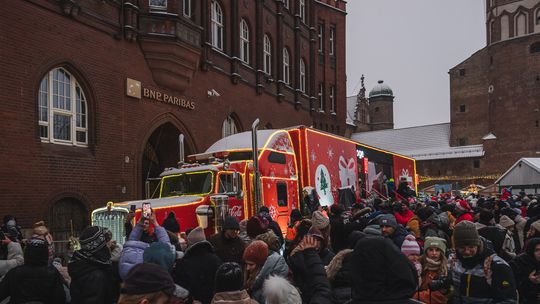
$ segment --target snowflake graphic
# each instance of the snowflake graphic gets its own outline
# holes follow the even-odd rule
[[[286,167],[284,170],[284,175],[287,175],[289,171],[288,170]]]
[[[269,184],[267,184],[267,188],[270,189],[271,187],[271,185]]]
[[[327,153],[330,160],[333,160],[334,153],[331,147],[329,147]]]
[[[312,162],[315,162],[317,158],[316,155],[315,151],[313,150],[312,149],[311,154],[310,152]]]

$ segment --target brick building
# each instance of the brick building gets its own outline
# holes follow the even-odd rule
[[[345,98],[345,1],[318,0],[107,0],[103,1],[30,0],[13,2],[0,12],[1,91],[0,153],[1,171],[0,214],[14,214],[25,227],[40,219],[47,220],[58,240],[70,235],[71,221],[75,231],[80,231],[89,221],[89,211],[110,201],[137,199],[144,197],[144,179],[157,176],[165,167],[175,166],[178,160],[178,135],[184,133],[186,154],[201,152],[223,136],[249,129],[255,119],[260,117],[263,128],[278,128],[301,124],[310,125],[339,134],[344,133],[346,113]]]
[[[490,185],[513,164],[522,157],[538,157],[540,151],[540,0],[486,0],[486,9],[487,45],[467,59],[450,69],[450,123],[368,133],[358,133],[352,136],[358,140],[408,155],[417,158],[417,171],[423,182],[421,186],[427,186],[436,183],[458,183],[464,186],[474,182],[484,185]]]

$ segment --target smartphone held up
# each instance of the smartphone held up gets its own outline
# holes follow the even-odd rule
[[[150,218],[152,214],[151,204],[149,203],[143,203],[142,206],[142,216],[145,218]]]

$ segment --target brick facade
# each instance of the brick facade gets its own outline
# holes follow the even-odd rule
[[[51,208],[56,202],[66,199],[79,202],[87,212],[108,202],[142,198],[144,194],[142,182],[149,165],[144,156],[151,141],[163,167],[176,165],[178,146],[176,135],[182,132],[186,137],[187,154],[203,151],[221,137],[223,121],[230,115],[236,121],[239,131],[249,130],[252,121],[260,117],[262,127],[280,128],[299,124],[312,125],[337,134],[345,132],[345,1],[306,1],[306,24],[297,15],[297,1],[290,1],[291,8],[286,9],[281,1],[268,0],[246,1],[239,0],[221,1],[224,20],[224,48],[221,52],[211,46],[210,24],[211,0],[193,1],[191,20],[182,16],[182,1],[169,0],[166,10],[157,11],[150,9],[147,1],[16,1],[2,10],[0,25],[4,30],[0,36],[1,54],[1,102],[0,154],[2,158],[0,214],[14,214],[25,227],[40,219],[55,220]],[[40,140],[38,121],[38,93],[40,82],[46,73],[57,67],[62,67],[76,78],[85,93],[88,104],[88,147],[45,143]],[[126,96],[126,78],[138,80],[146,88],[193,102],[194,110],[144,97],[140,99]],[[336,28],[335,55],[317,53],[317,23],[323,23],[327,33],[331,26]],[[336,115],[330,114],[327,101],[324,113],[316,111],[318,83],[335,87]],[[250,62],[247,66],[239,61],[239,21],[246,19],[250,30]],[[272,75],[263,74],[262,40],[265,33],[272,38]],[[281,82],[282,47],[287,47],[291,58],[291,85]],[[300,93],[298,72],[300,57],[305,59],[308,73],[306,94]],[[209,97],[207,92],[212,89],[221,95]]]

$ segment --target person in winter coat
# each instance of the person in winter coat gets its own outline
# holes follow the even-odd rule
[[[181,287],[175,284],[170,274],[160,266],[150,263],[142,263],[136,265],[131,269],[122,285],[122,292],[119,299],[118,304],[175,304],[188,303],[189,295],[187,291]]]
[[[216,271],[222,263],[221,259],[215,254],[213,247],[205,238],[204,230],[199,226],[190,232],[187,237],[188,246],[182,259],[177,261],[174,269],[173,276],[175,283],[187,289],[190,293],[194,300],[198,300],[204,304],[210,303],[214,293],[214,278]]]
[[[245,268],[245,275],[244,286],[248,291],[253,299],[260,303],[265,303],[265,299],[262,291],[264,281],[271,275],[277,275],[283,277],[287,276],[289,269],[283,257],[274,251],[271,254],[266,243],[259,240],[255,240],[249,245],[245,249],[243,257]]]
[[[17,220],[14,216],[10,215],[5,215],[3,219],[3,224],[0,228],[0,232],[1,230],[6,236],[11,237],[12,240],[21,243],[23,240],[22,232],[21,231],[21,227],[17,225]]]
[[[302,219],[302,215],[299,209],[293,209],[291,212],[286,234],[285,241],[286,245],[294,240],[296,233],[297,227]]]
[[[160,266],[168,272],[172,274],[173,267],[176,260],[176,252],[173,247],[169,244],[161,242],[154,242],[148,247],[144,250],[143,257],[143,263],[152,263]]]
[[[16,267],[24,264],[24,260],[22,247],[19,242],[13,241],[9,238],[4,236],[5,237],[1,242],[1,246],[5,246],[7,250],[7,256],[5,260],[0,260],[0,279],[5,276],[8,271]]]
[[[144,223],[150,220],[154,225],[154,232],[159,242],[170,244],[170,240],[166,231],[161,225],[160,227],[153,212],[151,218],[149,219],[142,217],[132,230],[128,238],[128,240],[124,245],[119,263],[119,273],[123,281],[132,267],[143,262],[143,256],[144,250],[150,246],[150,244],[140,240],[144,229]]]
[[[241,266],[237,263],[233,262],[225,262],[217,269],[215,277],[215,293],[211,302],[213,304],[257,304],[257,301],[251,299],[247,291],[243,286],[243,274]]]
[[[312,225],[311,220],[307,219],[302,219],[298,225],[297,224],[295,239],[294,237],[293,241],[288,244],[285,249],[284,254],[285,259],[288,260],[290,256],[292,251],[298,246],[308,232]]]
[[[269,227],[269,223],[267,219],[258,215],[255,215],[248,219],[246,226],[246,230],[247,234],[251,240],[253,240],[260,234],[262,234],[266,232],[270,229]]]
[[[513,260],[510,263],[517,285],[520,297],[520,303],[528,304],[539,303],[540,301],[540,238],[534,238],[529,241],[527,251],[519,255]]]
[[[167,216],[167,218],[163,221],[163,225],[162,225],[166,230],[171,232],[175,234],[178,234],[180,231],[180,225],[177,220],[174,211],[171,211]]]
[[[8,271],[8,272],[0,283],[0,302],[10,296],[10,303],[32,303],[55,304],[61,304],[66,303],[66,296],[63,285],[63,279],[59,272],[52,266],[48,266],[48,245],[45,240],[39,239],[30,239],[25,246],[24,257],[25,264],[14,268]]]
[[[309,232],[302,241],[293,251],[289,260],[289,264],[293,273],[295,285],[299,287],[304,302],[309,302],[312,294],[315,290],[310,290],[311,281],[315,279],[313,275],[319,276],[321,273],[312,274],[313,270],[309,268],[320,262],[323,266],[323,271],[325,265],[320,256],[320,249],[322,240],[322,236],[316,227],[312,227]],[[315,260],[311,256],[313,252],[319,256],[319,258]],[[326,273],[324,270],[322,273],[326,281]],[[332,259],[327,263],[328,265]],[[329,291],[329,297],[331,292]]]
[[[263,289],[263,295],[266,299],[266,304],[302,304],[302,299],[297,289],[284,278],[279,276],[271,276],[264,282]]]
[[[503,242],[501,253],[501,257],[507,261],[513,260],[516,256],[516,244],[515,242],[516,238],[514,232],[515,223],[506,215],[501,215],[499,225],[506,230],[505,238]]]
[[[521,210],[517,209],[506,208],[501,210],[501,214],[506,216],[512,220],[515,224],[512,230],[514,237],[516,248],[516,253],[519,253],[524,246],[524,228],[527,220],[521,216]]]
[[[333,204],[330,208],[330,213],[329,217],[330,225],[330,246],[334,252],[338,252],[347,247],[347,240],[348,232],[345,223],[343,213],[344,215],[344,209],[341,205],[337,204]]]
[[[409,220],[413,218],[415,214],[410,210],[406,202],[397,202],[394,207],[394,216],[396,219],[397,223],[401,225],[406,226],[409,221]]]
[[[320,230],[313,226],[308,230],[308,232],[304,238],[304,239],[308,237],[313,237],[317,245],[315,248],[325,267],[328,265],[335,255],[332,251],[325,247],[324,241],[324,237],[320,231]],[[304,249],[302,245],[305,240],[302,240],[299,245],[292,251],[290,255],[291,257],[289,263],[293,263],[292,261],[294,256],[296,252],[301,251]]]
[[[261,206],[259,210],[259,215],[268,221],[268,228],[272,230],[278,238],[280,242],[280,246],[284,244],[283,232],[282,232],[280,227],[278,223],[273,220],[269,212],[269,208],[265,206]]]
[[[236,217],[227,216],[224,222],[222,231],[210,237],[208,240],[214,248],[216,255],[224,262],[235,262],[241,265],[242,261],[242,256],[246,245],[239,237],[240,228],[239,223]]]
[[[422,269],[422,266],[420,262],[421,252],[420,247],[416,239],[413,235],[407,235],[401,247],[401,251],[407,258],[415,268],[417,272],[417,276],[420,277]]]
[[[445,254],[447,249],[445,240],[437,237],[427,237],[424,244],[424,254],[421,258],[422,271],[421,273],[420,286],[417,293],[414,298],[425,303],[438,304],[446,304],[448,301],[446,294],[449,290],[447,289],[435,287],[431,285],[434,280],[444,280],[448,275],[448,268],[447,259]]]
[[[453,223],[456,225],[463,221],[467,221],[474,222],[474,219],[472,214],[472,210],[468,203],[464,200],[459,199],[456,203],[455,207],[456,217],[456,221]]]
[[[358,231],[352,231],[348,238],[348,248],[337,253],[326,268],[326,274],[330,284],[332,292],[331,300],[335,304],[341,304],[346,303],[351,300],[351,274],[353,249],[358,241],[366,236],[365,233]]]
[[[79,238],[81,249],[74,252],[72,257],[68,264],[68,272],[71,278],[70,290],[71,298],[73,303],[88,304],[108,304],[117,302],[115,296],[119,287],[119,282],[115,281],[112,268],[111,255],[108,243],[111,241],[112,235],[108,229],[96,226],[92,226],[85,229],[81,234]]]
[[[515,280],[510,266],[491,249],[487,247],[486,241],[482,240],[479,235],[474,223],[467,221],[463,221],[456,225],[453,236],[456,253],[451,255],[449,259],[449,271],[454,289],[453,294],[453,303],[461,304],[474,303],[517,303],[517,297]]]
[[[391,239],[398,249],[400,249],[406,236],[409,234],[402,225],[398,224],[394,216],[389,214],[384,214],[379,217],[379,223],[382,235]]]
[[[415,303],[410,300],[417,288],[417,278],[416,271],[411,264],[395,245],[392,241],[386,238],[374,236],[367,236],[357,241],[352,258],[351,278],[352,292],[352,304],[384,303],[387,304],[404,304]]]

